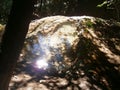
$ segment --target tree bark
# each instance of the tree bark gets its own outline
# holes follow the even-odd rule
[[[36,0],[13,0],[13,4],[11,10],[10,15],[8,19],[8,22],[5,29],[5,32],[2,38],[1,48],[0,57],[0,90],[8,90],[10,79],[11,81],[12,74],[16,64],[23,45],[25,37],[27,33],[29,24],[31,20],[33,11],[34,9],[34,5],[36,2]]]

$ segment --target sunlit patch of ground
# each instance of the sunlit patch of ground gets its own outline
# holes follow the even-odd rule
[[[88,82],[89,78],[85,76],[85,77],[78,78],[77,80],[73,78],[70,79],[72,80],[67,79],[67,77],[59,77],[53,76],[55,77],[51,76],[45,76],[42,78],[38,78],[37,77],[38,81],[34,80],[35,79],[37,78],[32,79],[34,77],[30,77],[30,76],[25,74],[21,74],[21,75],[14,76],[12,79],[12,80],[10,84],[10,88],[12,88],[9,90],[80,90],[78,89],[82,88],[82,90],[91,90],[88,88],[93,87],[94,87],[95,90],[103,90],[100,87],[94,84],[95,85],[91,85],[91,84],[92,83]]]

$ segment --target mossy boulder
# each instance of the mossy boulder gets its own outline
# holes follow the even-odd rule
[[[22,56],[25,56],[25,60],[32,61],[36,59],[43,59],[50,63],[52,62],[52,65],[54,65],[60,68],[62,64],[64,68],[73,66],[75,62],[77,62],[81,61],[80,58],[88,59],[92,62],[93,59],[98,60],[100,59],[98,58],[106,58],[106,60],[102,62],[108,62],[112,64],[114,64],[118,66],[120,65],[120,26],[119,22],[103,20],[103,19],[86,16],[76,17],[55,16],[54,16],[52,17],[48,17],[38,20],[31,22],[29,29],[25,42],[25,47],[24,45]]]
[[[66,77],[69,83],[72,82],[74,86],[75,85],[76,85],[73,81],[76,80],[78,87],[75,88],[88,89],[94,89],[96,90],[101,89],[110,90],[115,89],[117,90],[119,87],[118,83],[120,83],[120,23],[112,20],[106,20],[99,18],[92,17],[86,16],[75,16],[71,17],[59,16],[53,16],[37,20],[31,22],[29,29],[21,55],[20,59],[20,63],[24,61],[26,61],[27,65],[25,67],[30,64],[32,67],[39,68],[37,67],[42,68],[45,73],[46,71],[48,76],[52,74],[57,75],[59,74],[66,79]],[[36,73],[36,69],[31,70],[29,73],[31,76],[31,73]],[[36,64],[37,61],[43,61],[47,62],[47,66],[44,62],[38,62],[41,64]],[[40,72],[38,69],[39,74],[43,73],[43,70],[42,73],[40,68]],[[83,80],[84,82],[84,86],[82,86],[83,84]],[[20,66],[21,68],[21,65],[17,65]],[[24,71],[26,70],[25,68]]]
[[[61,16],[53,16],[49,17],[46,17],[41,19],[35,20],[30,23],[29,30],[25,40],[24,46],[20,55],[20,59],[18,60],[18,64],[15,72],[18,73],[24,72],[26,75],[26,72],[29,76],[33,77],[31,76],[37,77],[35,73],[42,75],[44,71],[44,75],[48,75],[48,76],[55,73],[56,77],[61,77],[58,75],[62,75],[61,79],[62,78],[66,79],[68,84],[64,86],[63,84],[61,88],[61,86],[57,85],[56,86],[57,89],[67,90],[67,88],[72,88],[73,85],[76,88],[78,88],[74,90],[80,90],[78,89],[85,90],[119,90],[120,86],[119,87],[120,79],[120,23],[113,20],[104,20],[104,19],[87,16],[75,16],[71,17]],[[40,64],[35,63],[38,61],[41,61]],[[37,68],[41,69],[36,71],[36,67]],[[50,89],[49,85],[48,84],[48,89]]]

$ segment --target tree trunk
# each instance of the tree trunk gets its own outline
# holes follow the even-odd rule
[[[27,33],[29,24],[31,20],[33,11],[34,9],[34,5],[36,1],[37,0],[13,0],[13,3],[9,18],[8,17],[8,22],[6,26],[4,35],[3,35],[1,47],[0,58],[0,90],[8,90],[9,83],[12,76],[13,71],[19,56],[19,54],[22,48],[26,34]]]

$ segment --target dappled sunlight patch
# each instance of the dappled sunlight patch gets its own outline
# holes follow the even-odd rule
[[[21,87],[15,90],[49,90],[45,85],[41,84],[37,84],[34,82],[33,82],[26,84],[26,86],[22,87]]]
[[[79,87],[80,87],[84,90],[90,90],[88,88],[92,87],[91,86],[91,85],[88,81],[87,79],[89,78],[85,77],[83,78],[79,78],[78,83],[79,81]]]
[[[49,86],[53,86],[57,85],[59,87],[65,86],[69,83],[68,82],[65,78],[50,78],[47,80],[42,80],[38,81],[42,84],[43,84],[47,82],[49,84],[51,85]]]
[[[22,73],[22,74],[15,75],[12,77],[10,84],[9,84],[9,88],[12,88],[10,90],[21,90],[21,88],[20,87],[23,86],[25,83],[33,78],[30,75]],[[23,87],[22,90],[24,90]],[[16,88],[16,86],[18,87]],[[26,88],[25,90],[27,90]],[[16,89],[19,88],[19,89]],[[17,85],[18,85],[18,86]],[[14,86],[14,87],[13,86]],[[29,89],[28,90],[29,90]]]
[[[32,78],[30,75],[24,74],[18,74],[20,75],[15,75],[12,77],[12,81],[17,82],[19,82],[29,80]]]
[[[110,58],[108,59],[109,61],[110,62],[115,64],[117,64],[115,63],[120,64],[120,55],[117,55],[112,52],[108,47],[106,44],[104,39],[100,39],[93,30],[88,30],[92,38],[90,38],[94,41],[92,42],[99,47],[100,51],[104,52],[106,55],[107,56]]]
[[[68,84],[68,81],[67,80],[62,78],[58,78],[58,80],[56,84],[60,87],[64,86]]]

